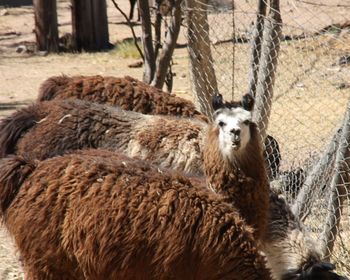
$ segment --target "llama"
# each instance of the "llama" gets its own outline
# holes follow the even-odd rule
[[[198,111],[193,103],[189,101],[171,94],[166,93],[154,87],[133,78],[127,76],[123,78],[95,76],[77,76],[69,77],[64,75],[51,77],[44,81],[41,85],[39,90],[38,101],[73,98],[81,99],[103,104],[118,105],[125,110],[129,110],[147,114],[173,115],[196,118],[200,120],[208,122],[207,117]],[[281,157],[279,146],[277,140],[268,134],[265,140],[265,148],[264,155],[269,178],[270,180],[275,179],[279,172]],[[225,102],[226,107],[230,107],[230,102]]]
[[[208,185],[216,192],[226,197],[228,202],[233,201],[235,206],[240,210],[247,223],[253,226],[256,230],[256,238],[263,239],[268,220],[269,198],[269,184],[264,164],[263,151],[260,143],[257,125],[251,121],[251,112],[254,106],[254,98],[247,93],[240,102],[231,102],[229,107],[224,103],[221,94],[213,98],[213,107],[215,111],[213,124],[208,129],[206,143],[203,150],[203,162]]]
[[[90,150],[51,158],[41,162],[28,160],[20,156],[14,156],[0,159],[0,213],[4,224],[14,239],[22,258],[26,279],[180,279],[271,279],[270,273],[266,267],[265,259],[260,255],[250,227],[246,225],[235,208],[225,202],[220,195],[214,193],[199,184],[193,185],[189,179],[171,171],[163,170],[139,160],[129,158],[122,154],[101,150]]]
[[[63,75],[51,77],[42,83],[39,90],[38,101],[45,101],[55,99],[60,99],[75,98],[104,104],[121,106],[121,109],[139,112],[145,114],[170,115],[197,118],[204,121],[208,121],[207,117],[200,113],[195,107],[193,103],[183,98],[178,97],[173,94],[166,93],[156,88],[131,77],[127,76],[123,78],[115,77],[89,76],[76,76],[70,77]]]
[[[70,99],[72,100],[58,100],[42,102],[20,109],[12,115],[0,121],[0,157],[13,153],[25,155],[33,158],[42,159],[62,154],[70,150],[86,148],[102,148],[121,151],[132,157],[138,157],[158,165],[163,168],[170,168],[179,170],[189,174],[200,176],[204,174],[202,166],[202,155],[201,151],[207,126],[207,123],[191,119],[179,118],[171,116],[159,116],[145,115],[134,112],[121,110],[120,108],[91,103],[86,101]]]
[[[106,148],[114,151],[118,150],[129,156],[146,160],[163,168],[172,168],[194,176],[203,176],[203,148],[207,132],[214,129],[206,123],[195,120],[172,117],[143,115],[84,101],[71,99],[59,101],[41,102],[28,108],[21,109],[11,117],[4,120],[0,125],[0,156],[13,153],[35,158],[42,159],[62,154],[70,150],[86,148]],[[237,166],[231,162],[223,160],[218,163],[218,168],[214,168],[211,163],[207,165],[211,173],[217,173],[218,169],[225,168],[221,177],[208,174],[209,184],[217,189],[223,188],[222,194],[227,195],[227,201],[233,202],[239,209],[249,225],[253,226],[256,230],[255,237],[260,239],[266,226],[268,206],[268,185],[264,175],[263,159],[258,137],[256,126],[249,121],[252,113],[242,108],[241,102],[237,102],[237,108],[221,109],[217,115],[224,117],[228,115],[229,121],[234,124],[239,123],[250,130],[247,148],[247,153],[241,152],[245,147],[233,153],[239,152],[239,163],[243,166]],[[255,163],[250,166],[249,153],[253,153],[252,159]],[[212,150],[221,153],[218,149],[211,148],[206,151]],[[219,145],[218,141],[211,140],[215,145]],[[31,128],[25,125],[29,123],[33,124]],[[22,124],[22,119],[26,119],[26,123]],[[236,149],[229,144],[229,149]],[[240,119],[241,114],[246,119]],[[235,110],[238,114],[232,115]],[[210,152],[210,157],[215,156]]]
[[[271,270],[274,279],[293,280],[311,279],[318,280],[322,279],[329,280],[347,280],[347,278],[341,276],[332,271],[336,267],[332,264],[323,262],[321,253],[315,241],[303,227],[303,226],[294,215],[285,199],[272,190],[270,194],[270,214],[266,238],[263,244],[263,250],[267,258],[268,266]]]

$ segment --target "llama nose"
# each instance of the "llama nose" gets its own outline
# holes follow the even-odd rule
[[[240,132],[241,132],[239,128],[237,129],[231,129],[230,132],[232,134],[236,137],[239,138],[240,134]]]

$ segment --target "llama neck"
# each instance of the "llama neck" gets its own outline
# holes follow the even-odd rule
[[[264,165],[263,155],[257,133],[253,129],[251,133],[252,136],[250,141],[243,151],[239,151],[230,158],[224,158],[219,148],[218,135],[218,131],[214,128],[210,128],[207,137],[207,142],[204,149],[204,167],[207,177],[208,183],[213,187],[216,192],[219,192],[228,186],[236,186],[239,181],[248,179],[254,181],[267,183],[267,177]]]
[[[248,144],[244,153],[236,155],[230,159],[224,158],[220,149],[218,139],[218,129],[211,128],[208,134],[203,156],[204,160],[204,167],[206,175],[208,187],[218,194],[222,195],[226,202],[233,203],[247,223],[255,228],[254,235],[258,240],[263,240],[265,234],[268,221],[269,195],[269,187],[265,168],[261,150],[259,148],[258,138],[254,136]]]

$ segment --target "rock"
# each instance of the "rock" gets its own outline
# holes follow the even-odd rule
[[[0,10],[0,16],[5,16],[9,14],[7,9],[4,9]]]
[[[344,82],[340,83],[340,84],[336,86],[336,88],[342,90],[340,89],[345,89],[350,88],[350,84],[346,82]]]
[[[350,65],[350,54],[348,54],[341,56],[339,59],[339,60],[338,64],[341,65]]]
[[[16,48],[16,52],[19,53],[24,53],[28,51],[27,47],[24,45],[20,45]]]
[[[128,67],[131,68],[138,68],[142,67],[143,63],[143,61],[137,61],[137,62],[129,64]]]

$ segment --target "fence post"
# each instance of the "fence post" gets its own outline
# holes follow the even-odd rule
[[[259,0],[257,13],[256,17],[256,21],[251,42],[251,47],[252,49],[251,54],[251,58],[248,78],[249,82],[248,91],[251,95],[255,97],[256,95],[257,77],[260,63],[261,49],[262,40],[264,28],[264,22],[266,15],[266,0]]]
[[[310,209],[310,202],[309,195],[313,193],[317,187],[323,185],[324,179],[326,175],[330,175],[332,169],[334,165],[335,155],[339,145],[339,141],[341,133],[341,129],[338,129],[332,138],[328,145],[326,149],[321,156],[317,164],[315,164],[309,173],[297,197],[292,206],[292,211],[296,217],[297,217],[302,221],[304,221],[308,215],[310,211],[307,209]]]
[[[282,22],[279,5],[279,0],[271,0],[268,15],[265,20],[265,25],[261,49],[261,53],[256,92],[254,116],[254,120],[258,125],[261,136],[262,143],[263,143],[267,133],[268,121],[270,116],[273,93],[273,89],[275,78],[278,56],[280,47],[280,43],[282,31]]]
[[[331,196],[328,202],[327,211],[328,213],[324,230],[321,237],[322,243],[322,250],[325,260],[329,261],[331,252],[332,252],[338,231],[340,221],[345,199],[347,198],[347,188],[349,185],[349,180],[350,152],[349,148],[350,138],[350,103],[349,101],[344,121],[338,149],[336,154],[335,165],[335,170],[331,184]]]
[[[218,89],[217,80],[215,75],[215,71],[213,67],[213,60],[210,47],[209,28],[207,13],[207,0],[186,0],[188,32],[188,46],[190,61],[190,71],[192,83],[192,87],[194,98],[194,102],[199,110],[211,119],[213,111],[211,103],[211,96],[218,93]]]

